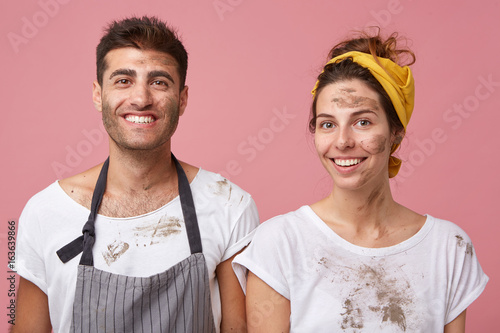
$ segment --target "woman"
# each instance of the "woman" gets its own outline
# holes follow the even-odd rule
[[[333,180],[333,189],[327,197],[311,205],[272,219],[260,226],[250,246],[234,260],[233,266],[240,277],[248,268],[247,295],[247,319],[250,332],[444,332],[464,332],[466,308],[481,294],[489,278],[482,271],[469,238],[459,227],[450,222],[417,213],[395,202],[391,194],[389,179],[398,173],[401,161],[392,156],[402,139],[413,109],[414,83],[409,66],[398,66],[398,60],[405,58],[413,65],[415,58],[410,50],[398,48],[396,33],[385,40],[378,36],[363,36],[340,43],[329,52],[330,59],[319,76],[314,90],[310,128],[320,160]],[[240,280],[244,287],[244,275]]]

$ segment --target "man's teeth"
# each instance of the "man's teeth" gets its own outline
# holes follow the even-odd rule
[[[143,124],[150,123],[154,121],[154,118],[150,116],[141,116],[127,115],[125,119],[130,122],[141,124]]]
[[[340,166],[350,166],[355,165],[361,162],[361,159],[348,159],[346,160],[334,159],[334,163]]]

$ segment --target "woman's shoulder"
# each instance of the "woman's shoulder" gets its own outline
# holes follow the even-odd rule
[[[473,246],[471,239],[465,231],[459,226],[453,222],[427,215],[428,223],[432,223],[431,239],[436,245],[440,247],[448,253],[460,253],[473,256],[474,253]]]
[[[428,223],[432,223],[433,225],[434,232],[443,236],[448,236],[453,237],[457,236],[465,238],[470,241],[470,239],[466,232],[457,224],[451,221],[439,218],[434,217],[428,214],[426,214],[427,219]]]
[[[303,229],[307,229],[311,219],[309,206],[303,206],[298,209],[284,214],[278,215],[267,220],[260,224],[257,230],[255,237],[276,237],[276,235],[285,235],[289,237],[293,235],[300,235]]]

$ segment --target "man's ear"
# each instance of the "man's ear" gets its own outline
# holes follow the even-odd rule
[[[183,86],[185,87],[181,90],[179,100],[179,116],[183,115],[184,112],[187,106],[188,96],[188,86]]]
[[[100,112],[102,112],[102,104],[101,87],[97,81],[94,81],[93,84],[93,88],[92,97],[95,108]]]

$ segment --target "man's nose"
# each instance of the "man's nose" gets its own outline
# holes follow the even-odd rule
[[[140,83],[136,83],[133,87],[131,91],[130,100],[130,104],[134,106],[139,110],[141,110],[146,108],[150,105],[152,104],[152,96],[149,85]]]

